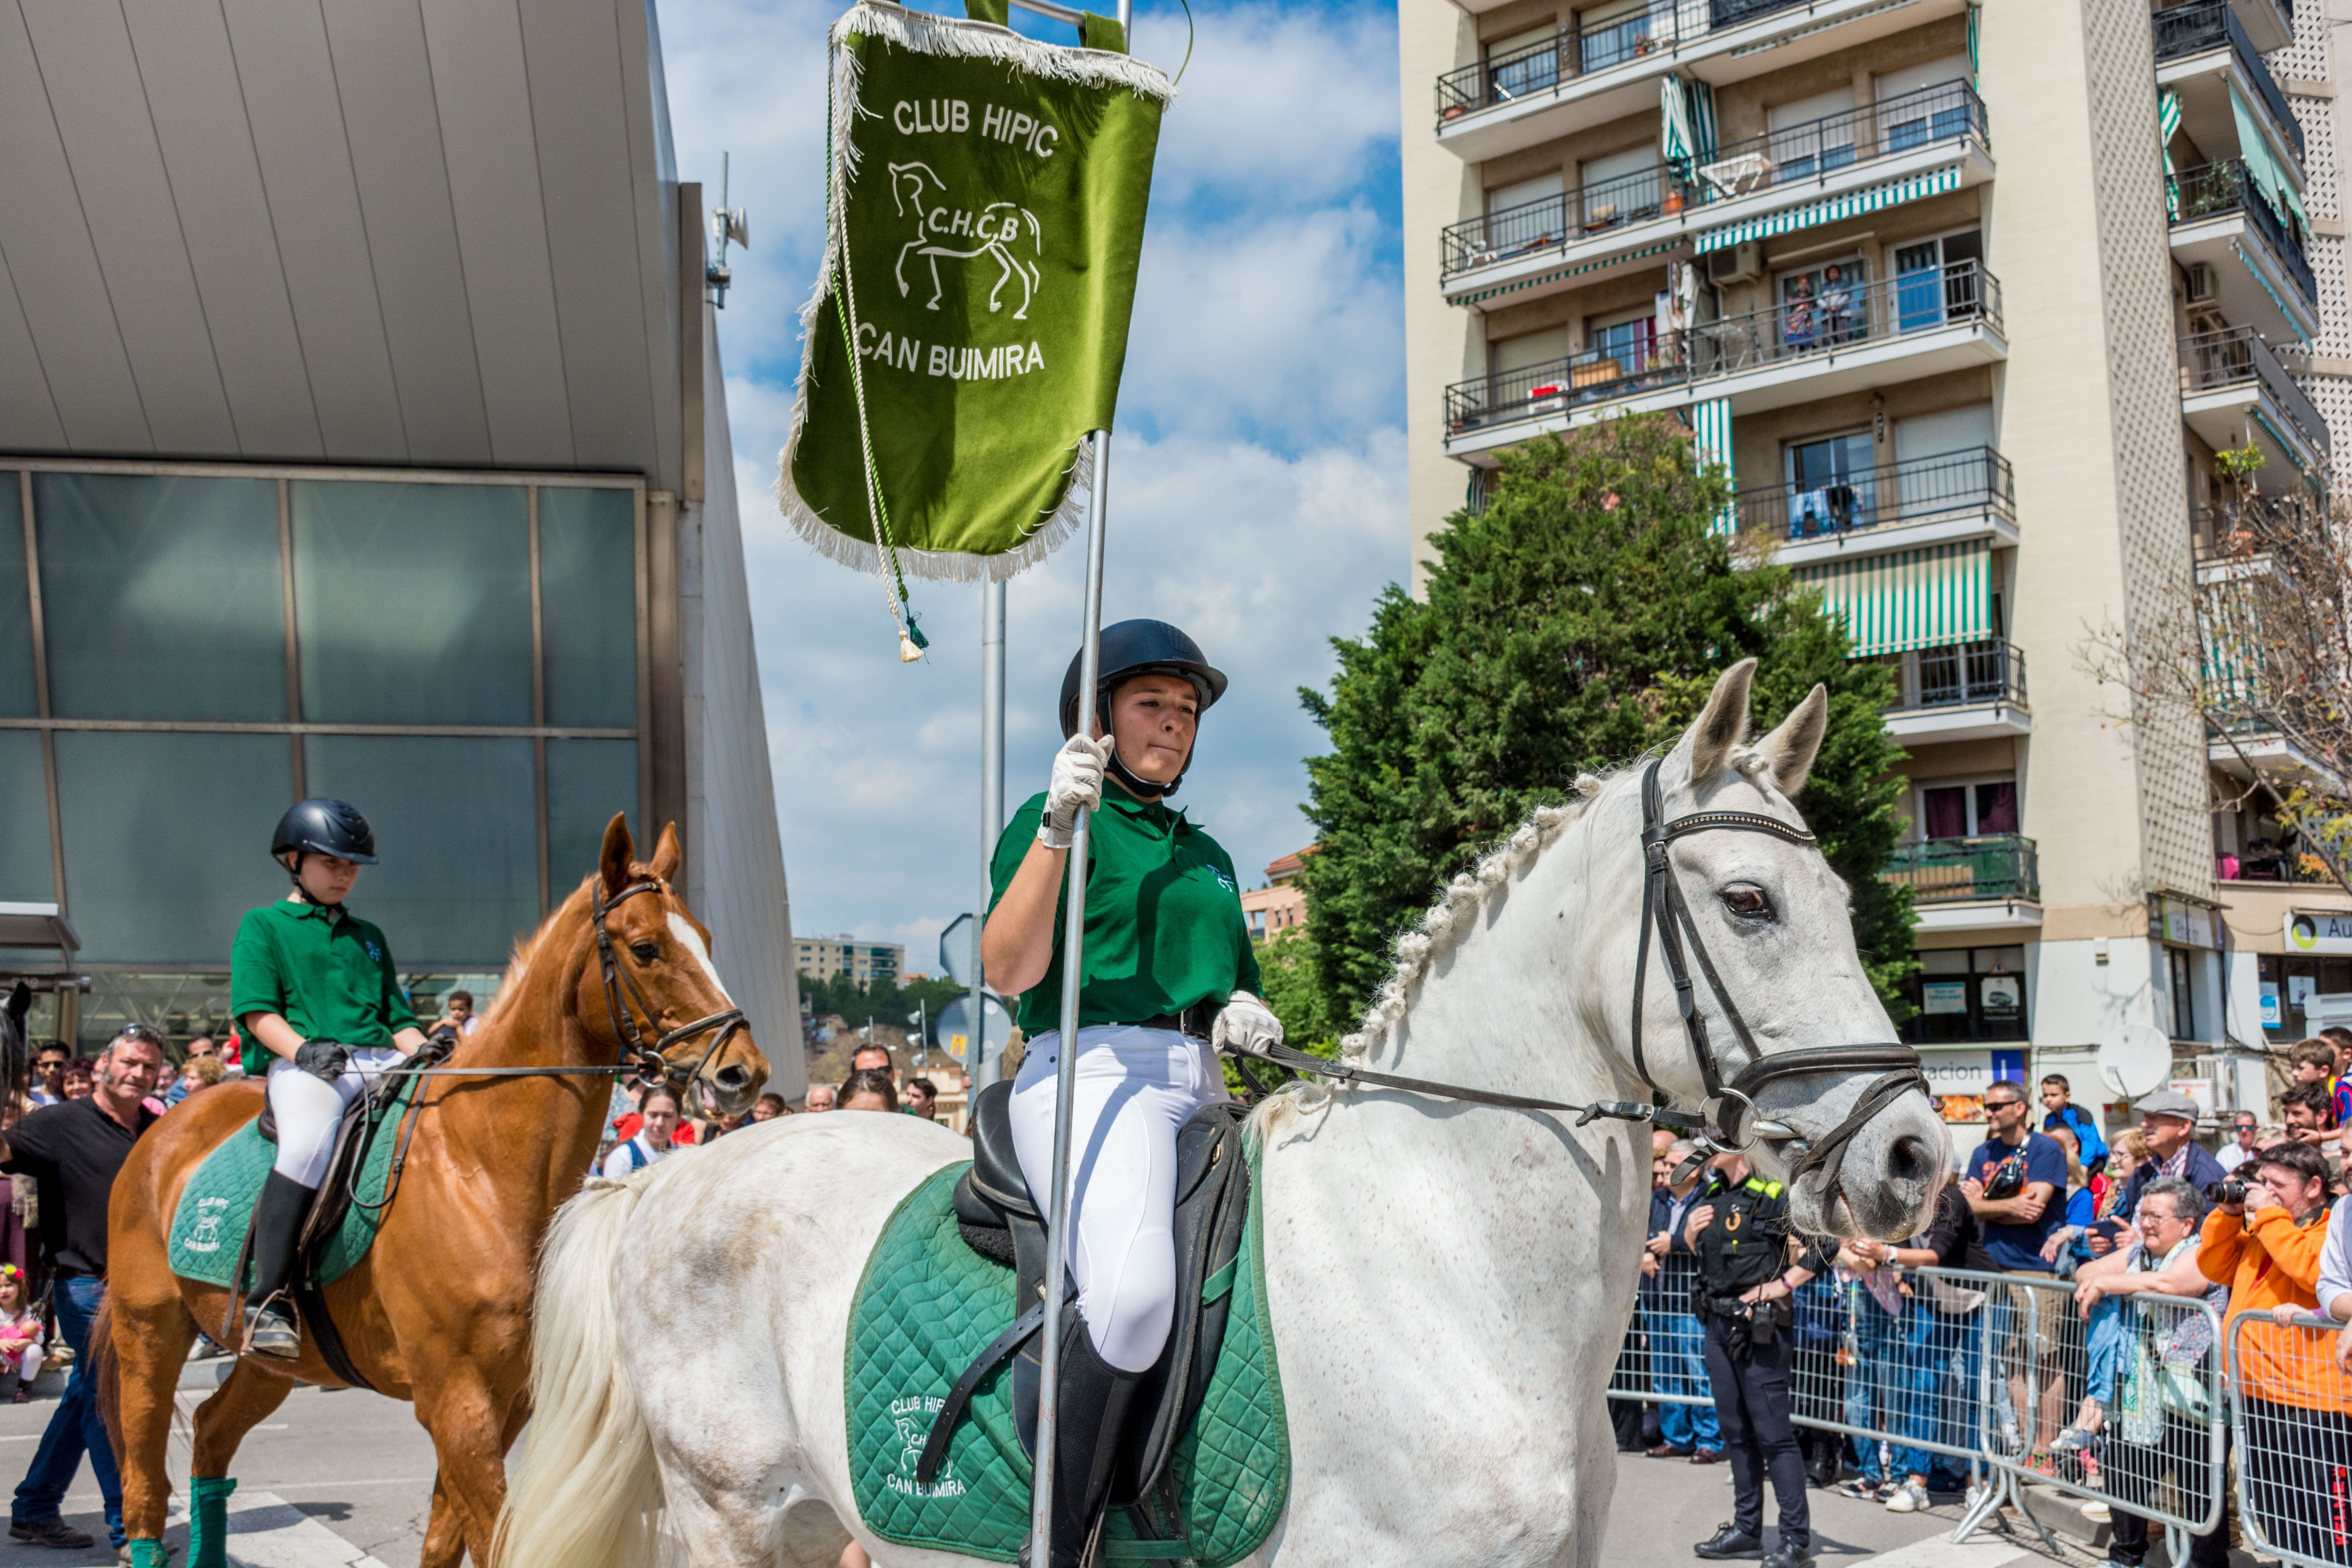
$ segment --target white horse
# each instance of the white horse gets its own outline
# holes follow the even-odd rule
[[[1287,1510],[1250,1563],[1292,1568],[1597,1563],[1616,1462],[1604,1394],[1631,1308],[1651,1181],[1647,1129],[1350,1086],[1289,1089],[1258,1110],[1265,1264],[1292,1453]],[[499,1568],[634,1568],[667,1552],[697,1568],[830,1565],[851,1533],[887,1568],[976,1562],[875,1540],[856,1518],[845,1436],[844,1343],[855,1288],[884,1222],[912,1187],[969,1150],[947,1130],[898,1116],[834,1114],[787,1119],[616,1183],[594,1183],[559,1215],[541,1269],[530,1439],[502,1524]],[[1582,804],[1539,812],[1400,945],[1400,978],[1350,1051],[1367,1065],[1433,1081],[1576,1100],[1643,1097],[1628,1053],[1643,857],[1639,773],[1581,781]],[[1845,888],[1816,850],[1757,831],[1680,837],[1669,853],[1721,979],[1765,1052],[1895,1037],[1855,953]],[[1753,749],[1743,745],[1752,664],[1727,672],[1660,771],[1667,814],[1730,808],[1791,823],[1827,715],[1820,689]],[[1947,1134],[1916,1089],[1872,1115],[1848,1146],[1839,1195],[1808,1174],[1792,1188],[1793,1219],[1806,1231],[1899,1237],[1925,1223]],[[1758,1093],[1762,1111],[1801,1136],[1787,1151],[1757,1145],[1759,1167],[1785,1175],[1793,1153],[1836,1127],[1881,1075],[1859,1070],[1781,1080]],[[1702,1085],[1660,963],[1645,992],[1644,1042],[1652,1069],[1685,1107],[1698,1103]],[[1702,985],[1700,1009],[1727,1024]]]
[[[1018,280],[1022,297],[1013,319],[1024,319],[1040,280],[1039,265],[1018,256],[1013,247],[1025,240],[1033,255],[1042,253],[1042,229],[1034,214],[1012,202],[993,201],[974,212],[931,205],[926,182],[944,196],[946,185],[927,164],[910,163],[888,165],[892,193],[900,216],[912,216],[917,219],[917,237],[900,247],[894,272],[902,298],[912,292],[905,270],[909,255],[928,259],[934,290],[925,308],[939,310],[943,293],[940,259],[974,260],[985,256],[998,262],[1001,271],[989,294],[989,311],[999,311],[1005,284]],[[972,242],[960,249],[952,241],[960,236]]]

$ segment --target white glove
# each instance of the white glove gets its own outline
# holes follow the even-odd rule
[[[1055,756],[1045,810],[1036,836],[1038,842],[1052,849],[1066,849],[1073,846],[1076,815],[1081,808],[1091,811],[1099,807],[1103,776],[1112,742],[1108,739],[1098,741],[1083,735],[1073,735]]]
[[[1234,991],[1212,1025],[1212,1044],[1217,1050],[1264,1058],[1269,1046],[1283,1042],[1284,1031],[1281,1022],[1263,1000],[1248,993]]]

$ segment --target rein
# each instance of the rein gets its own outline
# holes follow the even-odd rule
[[[1668,858],[1667,847],[1675,839],[1705,831],[1758,831],[1804,847],[1818,848],[1814,834],[1762,813],[1713,810],[1664,819],[1658,774],[1662,759],[1651,760],[1643,780],[1644,887],[1631,1018],[1633,1065],[1654,1094],[1654,1102],[1602,1100],[1581,1106],[1385,1074],[1321,1058],[1276,1043],[1244,1054],[1293,1073],[1396,1089],[1447,1099],[1506,1108],[1576,1113],[1578,1127],[1605,1117],[1696,1134],[1700,1145],[1677,1179],[1715,1153],[1744,1151],[1758,1140],[1797,1141],[1801,1134],[1758,1113],[1755,1095],[1775,1080],[1825,1073],[1885,1069],[1838,1126],[1813,1142],[1790,1170],[1790,1183],[1819,1170],[1825,1198],[1837,1194],[1843,1158],[1853,1140],[1868,1121],[1907,1091],[1929,1089],[1916,1051],[1897,1042],[1869,1042],[1766,1052],[1758,1045],[1709,956]],[[1722,1108],[1715,1116],[1673,1110],[1647,1062],[1643,1042],[1643,997],[1654,931],[1710,1108]],[[1689,971],[1695,958],[1748,1064],[1726,1084]]]

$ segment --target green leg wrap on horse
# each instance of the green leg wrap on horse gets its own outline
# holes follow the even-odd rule
[[[229,1568],[226,1552],[226,1503],[237,1484],[234,1478],[194,1478],[191,1482],[189,1568]],[[163,1560],[159,1550],[154,1563],[162,1568]],[[134,1557],[134,1568],[142,1567]]]
[[[133,1539],[127,1542],[131,1568],[167,1568],[168,1560],[162,1541],[151,1539]]]

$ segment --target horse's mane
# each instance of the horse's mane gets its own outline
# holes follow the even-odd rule
[[[1357,1030],[1339,1040],[1341,1062],[1357,1066],[1404,1020],[1414,996],[1434,961],[1476,929],[1480,917],[1499,889],[1527,873],[1569,825],[1580,817],[1613,781],[1643,764],[1639,759],[1626,768],[1577,776],[1574,801],[1538,807],[1522,826],[1488,849],[1473,870],[1455,876],[1437,902],[1393,942],[1393,972],[1376,994]],[[1249,1119],[1252,1136],[1262,1137],[1287,1112],[1316,1110],[1328,1103],[1333,1088],[1327,1080],[1300,1079],[1286,1086],[1259,1105]],[[1751,747],[1738,746],[1727,758],[1727,766],[1753,781],[1767,763]]]
[[[537,929],[517,939],[512,948],[504,983],[489,1005],[479,1015],[486,1025],[503,1012],[509,998],[520,993],[530,963],[576,903],[584,898],[595,872],[590,872]]]

